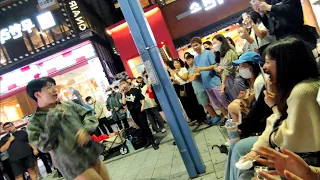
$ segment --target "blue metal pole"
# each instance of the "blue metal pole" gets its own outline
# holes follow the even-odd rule
[[[177,121],[179,127],[192,158],[198,173],[201,174],[205,172],[205,168],[202,159],[196,146],[188,124],[184,117],[181,105],[176,94],[174,89],[168,76],[168,73],[164,70],[161,57],[158,48],[150,48],[148,50],[154,65],[156,67],[156,71],[159,75],[161,84],[163,85],[170,103],[173,110],[176,115]],[[138,25],[142,33],[141,33],[145,42],[147,47],[156,47],[157,45],[150,27],[144,15],[143,10],[138,0],[128,0]],[[161,76],[163,72],[164,72],[164,76]],[[155,89],[155,90],[157,94],[157,90]]]
[[[152,79],[154,86],[153,86],[157,96],[160,100],[160,104],[164,111],[168,120],[168,125],[169,125],[177,145],[182,158],[186,167],[189,177],[193,178],[198,176],[193,160],[181,133],[178,126],[174,112],[175,109],[172,108],[171,103],[166,93],[165,93],[161,79],[165,79],[167,84],[170,84],[171,94],[176,94],[167,75],[160,60],[160,52],[156,52],[157,59],[153,59],[150,55],[147,49],[157,49],[157,46],[146,46],[145,41],[142,35],[141,27],[139,27],[136,19],[133,13],[133,9],[129,2],[135,1],[137,4],[138,2],[134,0],[118,0],[119,3],[124,16],[129,26],[129,28],[137,48],[141,57],[144,62],[147,71],[150,78]],[[161,68],[162,71],[160,75],[161,78],[159,80],[159,72],[153,70],[158,66],[157,70]],[[154,64],[154,61],[158,61],[158,64]],[[141,9],[140,13],[143,15],[143,11]],[[179,105],[179,111],[183,111],[182,110]]]
[[[160,103],[163,107],[169,105],[173,111],[176,118],[177,123],[190,154],[195,166],[198,173],[200,174],[205,172],[205,168],[203,162],[201,158],[198,150],[196,146],[188,124],[182,112],[182,108],[174,89],[168,76],[168,73],[164,70],[163,63],[162,59],[152,32],[150,27],[144,15],[143,10],[138,0],[126,0],[131,8],[133,14],[137,24],[140,29],[142,37],[145,43],[146,47],[152,47],[147,49],[151,58],[152,64],[154,65],[156,74],[159,76],[159,79],[164,89],[166,97],[168,98],[169,104],[165,104],[163,105]],[[154,89],[157,95],[161,102],[162,96],[158,95],[162,89],[155,86]],[[150,58],[149,58],[145,60],[150,60]]]

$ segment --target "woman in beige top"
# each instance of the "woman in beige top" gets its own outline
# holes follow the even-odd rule
[[[237,98],[237,97],[240,92],[240,91],[248,89],[248,85],[245,85],[244,80],[240,78],[236,78],[236,76],[237,68],[231,64],[233,61],[238,59],[238,57],[236,53],[231,47],[228,42],[228,41],[223,35],[219,34],[218,34],[214,36],[214,45],[215,51],[218,51],[221,59],[219,66],[216,68],[216,72],[221,73],[221,91],[222,95],[226,95],[228,101],[232,101]]]
[[[235,145],[229,157],[229,162],[231,166],[227,170],[228,179],[251,179],[254,173],[248,171],[239,173],[234,164],[238,161],[240,157],[245,155],[247,160],[253,159],[257,157],[257,151],[262,146],[266,146],[279,149],[275,147],[282,147],[294,152],[301,156],[308,156],[304,159],[309,165],[320,166],[319,154],[320,148],[320,107],[316,100],[317,94],[320,87],[320,82],[318,70],[316,66],[316,62],[311,51],[303,41],[293,37],[288,37],[269,46],[264,53],[265,62],[264,67],[265,72],[270,75],[270,81],[268,91],[263,93],[266,93],[265,103],[273,110],[273,114],[268,118],[266,128],[262,135],[257,138],[253,137],[242,140]]]

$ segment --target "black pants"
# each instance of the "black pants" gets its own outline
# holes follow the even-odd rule
[[[120,117],[115,113],[114,112],[113,116],[117,116],[117,120],[116,123],[118,125],[119,129],[123,129],[122,122],[126,130],[127,129],[129,128],[129,124],[127,120],[127,118],[124,118],[120,120],[119,121]]]
[[[109,122],[108,118],[104,117],[105,118],[100,118],[99,121],[99,125],[98,125],[101,130],[102,130],[103,134],[108,134],[108,133],[105,127],[107,127],[107,130],[108,128],[110,134],[114,132],[112,128],[110,123]],[[101,134],[101,133],[97,127],[97,129],[95,133],[96,136],[100,136]]]
[[[189,119],[193,120],[191,121],[196,120],[200,123],[206,119],[206,115],[204,111],[204,109],[198,102],[195,94],[191,83],[186,83],[183,87],[178,85],[179,86],[175,86],[175,89],[177,94],[186,113]],[[187,96],[185,97],[181,97],[180,94],[180,89],[182,88],[186,88],[186,92]]]
[[[13,174],[13,172],[11,166],[9,162],[9,159],[5,159],[7,160],[2,161],[2,164],[5,172],[8,176],[10,179],[10,180],[14,180],[15,178]]]
[[[162,131],[160,130],[164,128],[164,120],[161,116],[159,112],[156,107],[152,107],[154,108],[150,108],[145,110],[147,117],[150,122],[152,126],[153,131],[157,132]]]
[[[130,113],[134,121],[140,128],[143,132],[145,137],[150,141],[154,142],[154,139],[151,131],[148,124],[147,119],[145,112],[141,112],[140,109],[132,109],[134,110],[130,110]]]
[[[41,160],[42,160],[46,170],[47,174],[53,173],[52,172],[51,167],[49,163],[51,162],[51,164],[52,164],[50,156],[48,153],[42,153],[40,150],[38,156]]]

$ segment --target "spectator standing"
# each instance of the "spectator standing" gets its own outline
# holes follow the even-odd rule
[[[10,180],[14,180],[15,178],[14,174],[13,174],[9,159],[9,155],[8,151],[3,151],[5,152],[1,152],[1,162],[5,172],[8,176]]]
[[[94,111],[95,113],[95,115],[99,122],[99,127],[95,132],[96,136],[100,136],[101,134],[99,130],[99,128],[100,128],[103,133],[104,134],[108,134],[108,133],[105,127],[107,127],[109,134],[110,134],[114,132],[111,126],[112,122],[112,118],[110,113],[108,117],[105,114],[104,109],[105,107],[103,103],[94,99],[90,96],[87,96],[85,100]]]
[[[210,115],[212,119],[210,120],[210,124],[214,124],[220,121],[220,117],[218,117],[213,108],[211,105],[209,97],[207,93],[203,87],[200,77],[200,73],[194,73],[195,66],[194,65],[194,56],[190,54],[190,55],[187,56],[187,62],[189,66],[188,73],[189,71],[189,81],[193,82],[192,83],[192,86],[194,90],[194,92],[197,98],[198,103],[205,108]]]
[[[72,87],[69,88],[69,89],[71,92],[73,97],[71,98],[73,99],[77,99],[80,103],[81,105],[84,104],[81,93],[76,89]]]
[[[245,51],[254,51],[260,54],[262,54],[265,48],[271,43],[276,41],[275,37],[271,35],[269,35],[269,31],[268,30],[264,25],[262,21],[262,18],[260,14],[256,12],[251,12],[250,15],[248,13],[244,13],[241,20],[242,20],[242,24],[238,31],[241,38],[246,40],[245,49]]]
[[[195,58],[194,62],[195,68],[194,73],[200,73],[200,75],[203,86],[208,94],[209,97],[212,102],[215,106],[215,107],[220,108],[222,114],[226,117],[228,117],[227,109],[228,105],[228,103],[226,99],[222,96],[221,89],[221,81],[215,70],[217,69],[216,61],[215,60],[215,56],[212,51],[204,50],[203,50],[201,46],[202,44],[201,38],[196,37],[191,40],[191,45],[193,49],[199,55]]]
[[[145,98],[144,109],[146,113],[147,117],[150,122],[152,126],[153,131],[158,133],[159,132],[165,133],[166,131],[164,124],[164,120],[161,116],[155,105],[155,102],[149,97],[150,91],[153,92],[149,89],[151,89],[149,85],[144,83],[145,82],[141,82],[141,92],[142,94]]]
[[[36,165],[36,157],[39,153],[36,147],[30,145],[28,139],[28,135],[26,131],[16,129],[12,122],[8,122],[4,123],[3,128],[6,132],[7,134],[1,139],[0,144],[1,147],[0,150],[2,152],[8,151],[9,155],[9,159],[12,170],[16,180],[22,180],[24,172],[28,171],[29,174],[32,180],[36,180],[37,179],[37,175],[35,167]]]
[[[311,44],[313,50],[316,46],[317,40],[319,36],[315,28],[304,24],[304,19],[301,1],[299,0],[268,0],[264,1],[256,1],[253,5],[254,10],[259,13],[263,15],[263,23],[269,31],[270,35],[274,35],[278,40],[289,35],[298,35],[307,42]]]
[[[121,104],[122,97],[122,95],[123,94],[119,93],[119,89],[117,85],[115,88],[114,86],[114,91],[109,90],[111,93],[108,98],[106,103],[107,105],[107,109],[112,113],[112,117],[115,122],[117,123],[119,128],[122,129],[123,129],[122,122],[124,125],[125,129],[129,128],[129,125],[127,119],[127,114],[122,103]]]
[[[233,101],[238,95],[241,90],[244,90],[248,88],[246,87],[244,83],[242,78],[236,77],[237,68],[232,65],[233,61],[238,59],[238,57],[236,53],[231,47],[228,42],[228,41],[223,35],[219,34],[214,36],[215,45],[216,44],[220,46],[220,47],[218,51],[220,52],[220,56],[221,60],[219,65],[217,69],[215,70],[220,73],[221,73],[221,82],[222,80],[221,88],[221,92],[222,96],[225,96],[229,102]]]
[[[140,128],[143,132],[146,139],[147,139],[147,143],[145,147],[146,148],[151,145],[155,150],[159,149],[159,147],[156,143],[153,136],[148,124],[146,115],[144,111],[144,109],[145,97],[144,97],[139,89],[131,87],[127,82],[126,80],[121,80],[120,83],[122,95],[122,104],[127,106],[128,109],[134,121]]]
[[[184,63],[179,59],[175,59],[177,60],[174,60],[174,65],[175,69],[173,70],[169,68],[167,69],[170,73],[174,86],[176,86],[176,92],[187,115],[191,121],[197,120],[197,124],[199,127],[202,123],[202,122],[206,120],[206,115],[202,106],[198,104],[192,85],[189,81],[188,83],[188,78],[189,74],[187,68],[184,67]]]

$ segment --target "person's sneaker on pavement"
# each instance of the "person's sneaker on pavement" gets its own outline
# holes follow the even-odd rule
[[[161,131],[163,133],[165,133],[167,131],[164,127]]]

